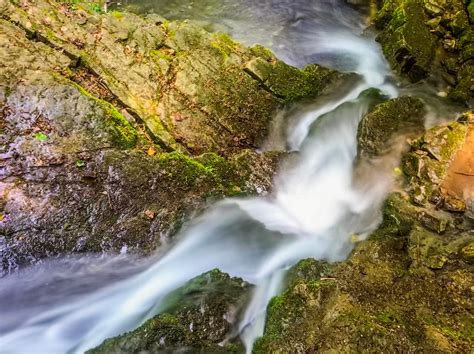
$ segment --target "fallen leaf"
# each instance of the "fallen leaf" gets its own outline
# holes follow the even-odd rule
[[[155,156],[157,152],[156,149],[152,146],[150,146],[147,151],[147,155],[153,157],[151,156]]]
[[[146,210],[145,213],[145,214],[148,218],[153,219],[156,217],[156,213],[154,211],[150,210]]]

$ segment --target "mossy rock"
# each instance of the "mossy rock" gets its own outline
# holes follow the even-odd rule
[[[384,53],[392,67],[399,73],[416,82],[427,77],[441,87],[447,87],[448,97],[456,102],[470,105],[474,94],[473,88],[474,80],[472,69],[474,34],[470,17],[472,3],[461,0],[446,1],[442,0],[427,1],[421,0],[381,0],[379,4],[378,10],[373,19],[376,26],[381,32],[377,39],[382,45]]]
[[[448,169],[456,154],[463,145],[465,141],[468,128],[466,124],[459,122],[454,122],[444,126],[438,126],[432,128],[419,138],[413,141],[411,145],[411,151],[404,155],[402,159],[402,169],[409,179],[410,189],[410,193],[413,201],[419,205],[423,205],[431,200],[436,202],[440,187],[447,173]]]
[[[395,139],[403,135],[418,135],[424,131],[424,117],[426,113],[423,102],[416,98],[408,97],[402,97],[379,104],[368,114],[363,118],[359,126],[358,134],[359,150],[360,154],[369,156],[382,155],[390,151],[391,146],[393,146]]]
[[[383,29],[377,40],[382,44],[384,53],[392,66],[398,70],[401,74],[405,74],[413,81],[418,81],[429,75],[434,58],[435,50],[436,38],[425,24],[427,20],[421,0],[391,0],[383,2],[383,6],[380,11],[375,21],[378,28]]]
[[[105,340],[100,346],[87,352],[91,354],[108,353],[152,353],[177,351],[188,353],[244,353],[243,346],[237,341],[219,345],[224,341],[228,339],[232,333],[232,318],[236,316],[237,309],[241,309],[248,300],[251,289],[249,284],[238,278],[233,278],[217,270],[213,270],[192,280],[166,297],[160,308],[165,309],[166,313],[161,314],[147,321],[137,329],[117,337]]]

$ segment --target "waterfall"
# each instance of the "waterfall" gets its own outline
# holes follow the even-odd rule
[[[324,102],[317,102],[291,110],[284,120],[287,128],[285,145],[293,152],[283,164],[275,180],[273,192],[267,196],[247,198],[233,198],[219,202],[204,214],[196,219],[177,236],[179,241],[163,255],[156,256],[155,264],[142,264],[135,268],[125,261],[95,260],[102,268],[94,272],[88,268],[87,275],[75,278],[70,268],[54,271],[61,273],[64,280],[68,274],[79,289],[98,273],[106,273],[119,266],[124,268],[122,279],[91,293],[71,294],[70,298],[48,307],[22,304],[28,311],[28,321],[0,326],[0,347],[3,354],[36,352],[59,353],[81,353],[98,345],[105,339],[135,328],[152,316],[164,310],[160,305],[165,296],[194,277],[216,268],[256,285],[252,298],[238,326],[239,332],[248,351],[263,332],[267,305],[270,299],[281,291],[286,270],[303,258],[309,257],[333,262],[344,260],[354,247],[354,235],[359,240],[364,239],[376,228],[381,220],[380,209],[390,185],[389,173],[375,169],[365,171],[361,179],[354,176],[357,154],[357,130],[359,122],[369,109],[370,99],[361,93],[370,88],[376,88],[392,98],[398,94],[396,88],[389,83],[389,70],[372,35],[360,35],[360,24],[355,25],[336,11],[332,16],[340,16],[341,21],[328,27],[328,19],[311,29],[306,26],[296,34],[290,31],[282,48],[274,43],[269,44],[279,55],[295,65],[301,64],[298,58],[324,63],[340,70],[359,74],[360,78],[349,90]],[[21,286],[21,280],[17,283],[8,278],[0,281],[0,288],[6,284],[10,287]],[[48,272],[38,273],[33,277],[38,284],[48,278]],[[13,308],[1,308],[7,318],[18,309]],[[295,41],[293,52],[287,49]],[[28,271],[35,275],[34,267]]]

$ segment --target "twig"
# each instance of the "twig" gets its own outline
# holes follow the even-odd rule
[[[455,172],[455,174],[466,176],[470,177],[474,177],[474,174],[470,173],[459,172]]]

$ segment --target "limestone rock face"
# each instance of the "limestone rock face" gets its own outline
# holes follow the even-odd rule
[[[279,153],[257,154],[254,149],[265,139],[270,119],[283,105],[298,99],[317,95],[337,84],[344,75],[313,65],[302,71],[284,64],[263,47],[245,48],[225,35],[208,32],[189,22],[169,22],[157,16],[142,17],[132,14],[115,12],[104,14],[88,2],[64,3],[51,0],[0,0],[0,245],[1,273],[42,258],[70,252],[131,251],[150,252],[160,245],[160,240],[173,234],[187,215],[203,208],[208,201],[230,195],[267,192],[270,188]]]

